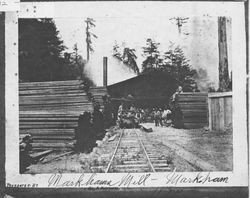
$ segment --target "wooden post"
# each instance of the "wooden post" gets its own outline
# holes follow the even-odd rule
[[[219,57],[219,91],[223,91],[221,92],[227,91],[227,89],[229,84],[229,80],[228,63],[228,58],[227,47],[227,43],[226,24],[226,17],[219,17],[218,20],[218,39]]]
[[[106,87],[107,85],[107,67],[108,61],[107,57],[103,57],[103,86]]]
[[[208,119],[209,126],[209,130],[212,131],[212,106],[211,99],[208,95],[208,117],[209,121]]]

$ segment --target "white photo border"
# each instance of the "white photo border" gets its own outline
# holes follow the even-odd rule
[[[53,176],[60,177],[62,183],[68,181],[73,183],[79,180],[80,176],[84,181],[92,177],[96,180],[111,180],[113,185],[100,185],[102,187],[189,187],[248,186],[248,154],[247,131],[246,80],[247,82],[246,67],[246,42],[245,23],[244,2],[174,2],[160,1],[156,2],[148,1],[116,1],[112,2],[106,1],[92,1],[88,2],[20,2],[20,11],[16,12],[6,12],[6,27],[5,31],[6,61],[5,97],[6,117],[6,161],[5,165],[6,177],[6,186],[47,188],[50,187],[79,187],[83,188],[96,187],[101,187],[97,184],[93,184],[79,186],[73,185],[50,185],[50,180]],[[86,16],[93,17],[145,17],[164,16],[162,9],[165,9],[168,16],[200,16],[207,14],[214,16],[228,16],[232,18],[232,54],[233,76],[233,171],[225,172],[175,172],[183,178],[192,179],[199,175],[205,178],[209,175],[210,178],[228,178],[227,182],[216,182],[194,183],[185,182],[167,183],[167,176],[174,173],[150,173],[150,179],[143,184],[134,183],[128,186],[124,185],[119,185],[119,181],[129,173],[108,173],[84,174],[78,173],[70,174],[66,173],[60,174],[38,174],[32,175],[19,173],[19,121],[18,117],[19,113],[18,92],[18,18],[74,18]],[[136,181],[149,173],[130,173]],[[103,12],[99,13],[100,8]]]

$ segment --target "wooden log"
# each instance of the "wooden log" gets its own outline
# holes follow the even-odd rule
[[[76,127],[77,126],[67,125],[55,125],[45,126],[37,124],[35,125],[20,125],[19,127],[21,130],[26,129],[44,129],[42,128],[47,129],[56,129],[54,128],[63,129],[75,129]]]
[[[66,122],[73,121],[77,122],[78,121],[78,117],[76,116],[74,117],[32,117],[26,118],[28,117],[23,117],[19,118],[19,121],[23,122],[38,121],[64,121]]]
[[[75,137],[75,133],[74,132],[72,133],[62,131],[60,132],[45,132],[47,131],[43,132],[38,130],[35,130],[31,133],[29,134],[32,135],[32,139],[39,139],[40,135],[42,137],[54,138],[52,137]],[[25,134],[25,131],[24,130],[20,130],[20,135]]]
[[[58,100],[69,97],[76,98],[82,98],[86,100],[88,100],[88,96],[84,93],[79,92],[77,93],[63,93],[65,94],[59,93],[53,93],[49,94],[47,93],[41,94],[43,93],[35,94],[24,94],[20,93],[19,95],[19,99],[23,99],[28,98],[26,99],[33,100],[31,99],[35,100],[39,98],[41,98],[43,100],[56,98],[54,100],[58,99]],[[66,92],[65,90],[64,92]]]
[[[191,108],[189,107],[191,106],[193,108],[201,108],[199,107],[203,108],[205,107],[206,108],[207,108],[207,104],[205,103],[179,103],[180,106],[184,108],[187,107]]]
[[[198,102],[202,103],[207,101],[207,99],[203,98],[180,98],[182,99],[178,99],[179,104],[180,103],[183,102]]]
[[[41,103],[39,104],[34,104],[30,105],[26,104],[27,105],[21,105],[20,108],[27,109],[28,107],[33,108],[38,108],[38,110],[40,106],[40,109],[44,109],[44,107],[52,107],[56,108],[60,107],[66,109],[66,108],[75,107],[84,107],[82,108],[94,105],[91,103],[74,103],[76,104],[72,103],[74,104],[66,103],[60,103],[62,104],[56,103],[51,103],[49,104]]]
[[[52,97],[54,98],[19,98],[19,103],[20,105],[24,105],[41,104],[39,105],[46,104],[62,104],[75,103],[79,103],[85,101],[86,101],[87,104],[88,99],[83,97],[76,98],[72,97],[62,98],[63,97],[58,98]]]
[[[52,128],[56,128],[60,129],[61,127],[61,129],[68,128],[75,128],[77,127],[77,123],[73,124],[60,124],[62,123],[54,124],[38,124],[40,123],[32,124],[22,124],[22,122],[19,126],[20,129],[37,129],[46,128],[44,129],[48,128],[46,129]]]
[[[53,152],[53,150],[47,150],[45,151],[36,153],[30,154],[30,157],[34,160],[36,160],[49,154]]]
[[[54,111],[58,112],[57,111],[61,112],[60,111],[64,112],[65,111],[66,113],[68,109],[68,111],[72,111],[74,110],[78,112],[78,111],[82,111],[82,112],[86,109],[92,108],[92,103],[91,105],[89,104],[85,104],[87,105],[71,106],[66,106],[60,105],[52,106],[54,105],[50,106],[44,105],[44,108],[43,106],[39,108],[39,106],[31,106],[33,107],[29,109],[28,106],[20,106],[19,110],[23,112],[25,112],[30,111],[35,113],[32,114],[39,114],[35,112],[39,111],[45,111],[50,110],[51,112],[50,114]],[[57,114],[56,112],[55,114]]]
[[[207,96],[203,97],[205,96],[179,96],[178,99],[178,101],[181,101],[185,99],[191,100],[193,99],[200,100],[198,99],[202,100],[206,100],[207,98]]]
[[[19,113],[24,114],[24,113],[27,114],[51,114],[53,115],[59,113],[57,114],[62,114],[69,115],[67,114],[74,115],[78,116],[85,111],[93,111],[93,106],[89,106],[81,109],[65,109],[51,110],[53,111],[48,110],[44,109],[46,110],[36,110],[34,111],[24,110]]]
[[[35,113],[32,114],[39,114],[35,112],[44,111],[51,111],[52,114],[54,110],[56,112],[55,114],[59,112],[64,112],[71,111],[69,112],[73,111],[80,112],[80,113],[88,110],[93,108],[91,104],[91,107],[90,105],[74,106],[62,106],[64,105],[60,106],[61,105],[54,106],[50,106],[44,105],[44,106],[39,108],[38,106],[36,107],[30,107],[32,108],[24,107],[20,107],[19,110],[23,112],[31,111]]]
[[[68,151],[72,151],[72,147],[57,147],[53,148],[47,147],[36,147],[31,149],[33,150],[31,151],[37,152],[46,151],[44,150],[49,150],[53,149],[53,151],[61,151],[59,152],[63,151],[65,152]]]
[[[70,108],[66,109],[56,109],[49,111],[49,108],[40,110],[41,109],[35,109],[31,111],[26,110],[22,110],[22,113],[24,113],[24,112],[28,114],[46,114],[51,113],[52,115],[57,114],[55,113],[61,114],[65,113],[65,115],[68,114],[76,116],[78,116],[85,111],[90,111],[94,108],[92,107],[88,107],[90,108],[79,108],[75,109],[77,108],[68,109]]]
[[[39,90],[55,89],[69,89],[73,90],[74,89],[78,89],[83,90],[83,86],[79,84],[80,85],[59,85],[61,86],[56,85],[46,86],[48,85],[34,86],[19,86],[19,90],[36,90],[41,89]]]
[[[82,81],[78,80],[68,80],[66,81],[52,81],[36,82],[29,82],[19,83],[19,86],[22,87],[30,87],[35,86],[33,87],[44,86],[54,86],[52,85],[56,86],[71,85],[78,85],[82,83]]]
[[[204,110],[201,109],[201,110],[196,109],[198,110],[192,110],[188,109],[184,110],[186,109],[182,110],[181,110],[183,114],[188,114],[193,115],[197,114],[195,115],[200,114],[205,114],[206,115],[207,110],[202,109]]]
[[[184,124],[203,124],[201,125],[206,124],[208,123],[207,119],[201,120],[192,120],[186,119],[188,120],[185,119],[183,120]]]
[[[20,134],[26,134],[28,133],[33,136],[31,137],[37,136],[35,137],[40,136],[73,136],[75,134],[75,130],[71,128],[61,129],[36,129],[32,128],[30,129],[20,129]]]
[[[32,95],[33,94],[21,96],[19,95],[20,98],[28,98],[26,99],[33,98],[51,98],[56,97],[60,98],[71,97],[79,97],[86,96],[87,98],[87,94],[84,92],[71,93],[70,91],[70,94],[67,90],[67,92],[65,91],[62,93],[52,93],[50,94],[44,93]]]
[[[190,108],[187,107],[183,108],[182,106],[181,108],[183,112],[207,112],[207,108],[206,107],[200,108],[196,108],[188,107]]]
[[[67,114],[21,114],[20,112],[19,117],[20,118],[74,118],[79,116]]]
[[[34,139],[33,142],[35,144],[40,144],[38,143],[44,144],[42,143],[51,144],[60,144],[58,143],[66,144],[73,143],[73,139]]]
[[[81,88],[81,90],[84,86],[81,84],[75,84],[69,85],[65,84],[64,86],[64,84],[60,85],[54,84],[49,85],[43,84],[38,85],[40,86],[36,85],[38,86],[33,85],[35,86],[31,85],[33,86],[26,86],[25,84],[25,87],[22,83],[20,84],[19,85],[19,90],[22,89],[20,90],[29,89],[40,89],[38,88],[45,89],[45,88],[52,89],[68,88],[73,88],[71,89],[77,88]]]
[[[68,135],[69,136],[62,135],[64,136],[57,134],[53,135],[44,135],[46,136],[42,135],[34,136],[32,138],[34,143],[38,140],[73,140],[74,138],[74,134]]]
[[[68,107],[62,108],[55,107],[54,109],[50,108],[37,108],[31,109],[25,108],[23,107],[19,109],[21,114],[41,114],[66,114],[75,115],[79,115],[79,111],[80,112],[88,111],[93,109],[93,105],[91,104],[92,105],[87,105],[75,108]],[[74,113],[71,113],[72,112]]]
[[[178,95],[195,95],[193,96],[200,95],[208,95],[208,92],[183,92]]]
[[[66,143],[30,143],[32,144],[32,148],[73,148],[73,145]]]
[[[29,96],[46,95],[64,95],[62,96],[69,95],[86,95],[86,93],[81,90],[78,89],[72,90],[71,89],[66,91],[64,90],[57,90],[53,89],[47,90],[49,89],[44,90],[40,90],[41,89],[37,90],[22,90],[20,91],[19,89],[19,96],[24,96],[28,97]]]
[[[65,153],[57,156],[53,158],[42,162],[43,163],[47,163],[55,160],[65,156],[73,153],[73,151],[71,151],[66,153]]]

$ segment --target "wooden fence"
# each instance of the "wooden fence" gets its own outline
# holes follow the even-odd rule
[[[207,103],[208,93],[204,92],[194,92],[196,93],[189,92],[179,94],[178,97],[177,101],[179,106],[182,113],[183,118],[182,120],[184,128],[190,129],[193,128],[201,128],[207,126],[208,126],[208,105]]]
[[[220,93],[209,93],[208,97],[209,113],[209,126],[210,130],[222,131],[226,129],[225,128],[232,124],[232,92],[222,92]]]

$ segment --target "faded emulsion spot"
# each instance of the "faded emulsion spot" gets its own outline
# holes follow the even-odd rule
[[[16,46],[16,42],[14,42],[13,45]]]
[[[17,76],[17,73],[15,73],[15,76]]]

